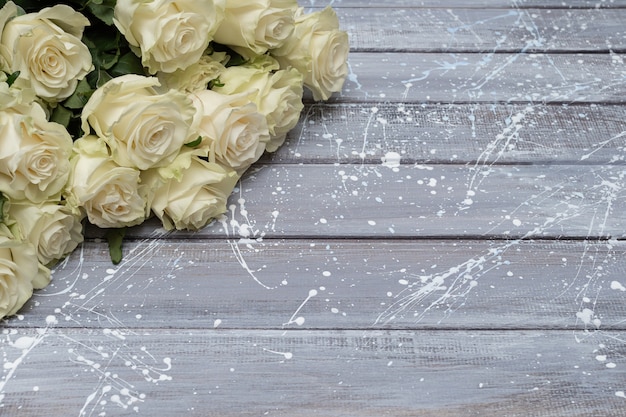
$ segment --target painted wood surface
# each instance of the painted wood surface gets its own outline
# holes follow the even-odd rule
[[[581,334],[577,343],[572,343],[573,333],[560,331],[479,332],[469,331],[323,331],[142,329],[137,331],[89,330],[26,330],[20,338],[5,337],[5,363],[21,361],[16,374],[23,388],[9,383],[4,388],[5,398],[19,397],[4,406],[3,415],[41,415],[24,411],[33,408],[44,411],[46,415],[130,415],[247,416],[451,416],[622,416],[623,408],[623,372],[612,366],[626,354],[620,333],[607,332],[601,337]],[[74,404],[73,413],[67,413],[67,404]]]
[[[101,231],[89,228],[85,244],[55,269],[51,286],[37,293],[18,315],[1,323],[0,416],[382,416],[622,416],[626,407],[626,133],[625,0],[448,0],[332,1],[310,0],[300,4],[312,10],[332,4],[351,37],[350,75],[343,92],[324,105],[308,101],[300,122],[277,153],[265,156],[242,180],[229,202],[230,212],[202,231],[167,233],[152,222],[129,230],[122,264],[111,265]]]
[[[6,323],[11,328],[44,328],[48,320],[68,328],[113,328],[139,329],[156,326],[165,328],[292,329],[568,329],[582,331],[626,330],[623,278],[626,271],[626,241],[460,240],[369,240],[327,239],[242,241],[238,239],[192,240],[148,238],[126,244],[127,257],[114,269],[107,258],[107,249],[102,243],[90,242],[56,269],[53,282],[23,313],[23,318]]]
[[[594,52],[607,51],[622,52],[626,50],[626,9],[485,9],[437,8],[431,9],[390,7],[370,9],[367,13],[356,15],[349,9],[337,9],[342,26],[349,32],[354,51],[387,51],[434,52],[449,53],[463,51],[496,52]]]
[[[390,7],[413,8],[479,8],[483,9],[490,8],[522,9],[530,8],[567,9],[584,8],[588,9],[611,8],[622,8],[626,7],[626,2],[622,0],[503,0],[389,0],[376,2],[372,1],[350,0],[302,0],[297,3],[304,7],[324,7],[330,4],[334,9],[349,8],[383,8]]]

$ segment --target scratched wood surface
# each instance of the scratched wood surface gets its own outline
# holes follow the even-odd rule
[[[89,227],[85,244],[55,269],[51,286],[37,293],[18,315],[1,323],[0,416],[382,416],[626,416],[626,66],[626,0],[446,0],[334,1],[308,0],[300,3],[310,10],[332,3],[351,38],[350,75],[343,92],[326,104],[307,102],[300,122],[278,153],[266,156],[241,180],[225,216],[198,233],[166,233],[152,221],[129,231],[122,264],[111,265],[101,231]]]

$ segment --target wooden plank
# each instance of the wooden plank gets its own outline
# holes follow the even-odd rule
[[[594,166],[578,165],[530,165],[508,166],[482,162],[472,165],[402,165],[392,168],[385,165],[262,165],[247,173],[229,200],[229,212],[221,221],[196,233],[180,232],[179,237],[200,239],[208,236],[246,238],[278,237],[307,238],[311,237],[370,238],[504,237],[508,239],[527,238],[624,238],[626,234],[626,200],[624,196],[626,172],[621,165]],[[130,237],[146,238],[152,236],[158,222],[147,222],[127,232]],[[103,237],[102,231],[89,228],[86,236]]]
[[[307,104],[299,124],[289,134],[285,145],[274,154],[263,159],[264,163],[375,164],[393,152],[399,155],[401,164],[427,163],[517,163],[521,164],[534,163],[610,164],[626,162],[626,110],[620,106],[590,105],[565,106],[551,105],[495,105],[483,104],[451,105],[388,104],[365,105],[333,104]]]
[[[364,8],[336,9],[343,29],[349,33],[352,51],[391,51],[414,52],[526,52],[622,52],[626,51],[626,9],[597,10],[491,9],[433,9],[397,8]]]
[[[106,244],[89,242],[55,270],[52,283],[46,290],[39,291],[18,317],[3,323],[6,328],[34,327],[41,328],[52,322],[58,327],[137,329],[142,328],[173,328],[284,329],[459,329],[537,329],[626,330],[626,279],[626,242],[464,241],[360,241],[327,239],[247,242],[234,240],[211,240],[191,241],[148,239],[126,242],[124,262],[114,267],[108,258]]]
[[[373,2],[358,0],[297,0],[301,7],[313,7],[317,8],[329,5],[336,9],[347,8],[382,8],[391,7],[414,8],[510,8],[518,9],[531,8],[565,9],[578,8],[590,8],[594,9],[603,8],[622,8],[626,7],[626,1],[622,0],[442,0],[386,0],[383,2]]]
[[[342,92],[330,100],[335,102],[368,103],[389,102],[420,103],[577,103],[625,103],[626,83],[623,55],[615,54],[463,54],[459,53],[441,54],[411,53],[355,53],[351,54],[349,60],[351,72]]]
[[[150,329],[135,331],[46,329],[21,330],[2,336],[3,348],[2,415],[24,417],[74,415],[115,417],[133,415],[188,416],[381,416],[526,416],[549,417],[618,416],[623,414],[626,352],[622,334],[614,332],[591,334],[532,331],[517,332],[443,331],[420,332],[350,331],[258,331],[170,330]]]

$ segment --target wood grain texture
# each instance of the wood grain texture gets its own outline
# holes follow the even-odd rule
[[[619,54],[590,54],[586,55],[566,54],[470,54],[458,53],[446,54],[408,53],[362,53],[354,52],[349,57],[352,74],[345,83],[343,92],[329,101],[357,103],[368,102],[437,103],[599,103],[623,104],[626,96],[624,56]]]
[[[624,398],[620,397],[625,375],[623,369],[606,367],[611,360],[625,356],[623,334],[612,332],[576,335],[569,332],[477,332],[339,331],[145,330],[112,332],[99,330],[67,330],[60,332],[52,327],[39,331],[32,329],[18,345],[30,342],[29,355],[12,370],[25,389],[15,389],[15,384],[5,387],[3,415],[27,417],[46,415],[104,415],[109,417],[134,415],[237,416],[398,416],[518,416],[559,417],[622,416]],[[7,360],[15,360],[23,353],[12,336],[3,336],[2,342]],[[46,371],[46,381],[42,380],[42,369]]]
[[[305,108],[299,125],[288,134],[286,144],[275,153],[264,158],[262,163],[299,164],[380,164],[389,152],[398,153],[400,164],[546,164],[616,164],[626,162],[626,126],[623,107],[591,104],[570,106],[534,104],[445,104],[379,103],[369,106],[356,106],[352,104],[321,104],[310,104]]]
[[[257,239],[271,237],[314,238],[320,236],[339,238],[415,238],[419,239],[445,237],[472,238],[478,237],[491,238],[499,236],[507,239],[532,238],[572,238],[576,239],[621,238],[626,237],[624,186],[626,172],[623,166],[518,165],[514,166],[486,164],[464,165],[402,165],[394,169],[381,165],[306,165],[263,165],[247,174],[229,201],[229,212],[220,220],[199,232],[178,232],[181,238],[199,239],[210,236]],[[156,222],[147,222],[128,231],[128,237],[146,238],[153,235]],[[103,237],[103,231],[90,228],[86,236]]]
[[[371,8],[367,14],[354,15],[353,9],[337,9],[342,27],[350,35],[351,49],[358,52],[374,51],[429,52],[451,53],[458,52],[523,52],[527,53],[544,52],[591,52],[595,53],[626,52],[626,9],[597,10],[492,9],[420,9],[395,8]]]
[[[230,199],[228,214],[201,232],[165,233],[154,220],[128,231],[123,262],[116,266],[110,262],[101,230],[87,229],[88,240],[54,271],[52,285],[36,294],[18,316],[1,321],[0,415],[33,417],[198,416],[355,416],[622,417],[626,406],[626,164],[625,0],[307,0],[300,3],[310,11],[332,4],[351,37],[350,73],[343,92],[325,104],[313,103],[309,95],[301,121],[278,153],[266,156],[245,176]]]
[[[626,8],[626,2],[623,0],[387,0],[383,2],[374,2],[359,0],[299,0],[298,3],[304,7],[313,7],[318,8],[330,5],[335,9],[350,8],[382,8],[395,7],[408,9],[413,8],[477,8],[481,9],[496,8],[511,8],[516,9],[533,8],[562,9],[583,8],[587,9],[610,8]]]
[[[618,285],[626,274],[626,242],[608,242],[421,240],[267,240],[256,242],[232,240],[147,240],[126,242],[124,262],[114,268],[108,260],[106,243],[88,242],[55,271],[52,284],[45,290],[39,291],[22,313],[24,319],[7,323],[9,327],[45,327],[47,321],[54,320],[56,328],[191,328],[196,329],[209,328],[252,329],[526,329],[626,330],[626,294]]]

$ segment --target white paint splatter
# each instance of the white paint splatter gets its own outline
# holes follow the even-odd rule
[[[389,168],[399,168],[401,164],[401,156],[399,153],[395,152],[388,152],[381,158],[382,162],[382,165]]]

